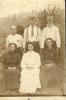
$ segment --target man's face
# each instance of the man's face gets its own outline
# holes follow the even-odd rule
[[[16,27],[12,27],[11,30],[12,34],[16,34],[17,32]]]
[[[47,19],[47,23],[52,24],[53,22],[53,16],[48,16]]]
[[[36,20],[34,19],[32,19],[30,23],[31,25],[35,25],[36,24]]]
[[[47,23],[52,24],[54,22],[51,20],[47,20]]]
[[[31,51],[33,50],[33,45],[32,44],[28,44],[28,50]]]

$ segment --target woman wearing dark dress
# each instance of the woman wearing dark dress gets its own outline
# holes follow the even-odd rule
[[[6,90],[9,91],[18,91],[19,87],[20,79],[20,72],[21,68],[20,67],[21,57],[18,52],[15,51],[17,47],[16,44],[12,43],[10,44],[9,45],[9,50],[3,57],[3,64],[5,68],[5,70],[6,76],[5,74],[6,80]]]
[[[43,54],[43,60],[42,65],[43,63],[41,70],[41,78],[42,88],[49,88],[53,87],[54,89],[54,81],[55,83],[58,79],[58,72],[57,67],[59,58],[58,60],[58,54],[57,50],[53,47],[53,40],[50,38],[48,38],[45,42],[45,46]]]

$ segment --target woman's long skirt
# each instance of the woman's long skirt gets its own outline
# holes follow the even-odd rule
[[[57,65],[54,63],[52,63],[52,65],[51,63],[49,67],[49,64],[42,66],[41,71],[40,77],[41,81],[41,85],[42,89],[48,88],[52,88],[56,87],[56,83],[58,82],[59,78],[59,74]]]
[[[6,90],[12,90],[19,89],[20,76],[20,73],[18,69],[10,70],[12,69],[7,69],[6,72]]]
[[[20,85],[19,91],[22,93],[35,93],[37,88],[41,88],[39,76],[39,69],[38,68],[36,69],[25,69],[21,72]]]

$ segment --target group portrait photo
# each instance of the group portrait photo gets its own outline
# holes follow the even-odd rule
[[[66,94],[66,76],[65,49],[65,4],[65,0],[55,0],[13,0],[0,0],[0,96],[46,96],[65,96]]]

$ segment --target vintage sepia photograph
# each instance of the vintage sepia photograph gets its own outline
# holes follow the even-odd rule
[[[65,0],[8,0],[0,0],[0,96],[59,96],[66,96],[66,75],[65,48]],[[24,97],[26,98],[22,100],[35,100],[32,98]],[[40,98],[36,97],[36,99],[37,100],[39,100],[39,99]],[[43,100],[42,97],[40,100]],[[6,100],[10,100],[12,99],[8,99]],[[50,100],[48,99],[44,99],[46,100]],[[51,99],[51,100],[55,100],[53,99]]]

